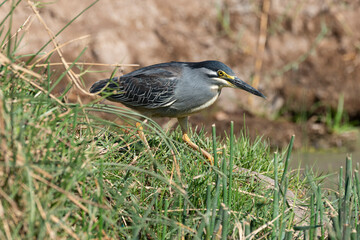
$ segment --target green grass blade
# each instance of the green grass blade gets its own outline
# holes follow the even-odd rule
[[[322,203],[321,190],[320,186],[318,186],[317,193],[316,192],[317,207],[317,211],[319,211],[319,223],[321,230],[320,228],[321,234],[320,239],[323,240],[325,239],[325,233],[324,224],[325,226],[324,217],[324,208]]]
[[[272,239],[276,239],[276,235],[277,237],[279,234],[279,217],[278,219],[279,211],[279,192],[278,173],[278,159],[277,152],[275,152],[274,155],[274,185],[273,200],[274,198],[273,205],[273,219],[277,218],[273,223],[272,238]]]
[[[285,161],[285,165],[283,174],[280,182],[281,184],[282,185],[283,185],[286,177],[289,165],[290,159],[291,154],[293,146],[295,136],[293,135],[291,138],[288,149]]]
[[[343,195],[344,191],[343,186],[343,168],[341,165],[339,175],[339,188],[338,207],[338,211],[339,225],[342,226],[343,226],[343,214],[344,216],[343,209]],[[342,232],[341,230],[341,234],[342,236]]]
[[[233,177],[233,170],[234,152],[234,123],[235,122],[231,121],[230,126],[230,147],[229,166],[229,173],[228,171],[229,179],[229,184],[228,197],[228,201],[226,204],[228,207],[230,212],[231,208],[232,195]]]
[[[315,226],[316,222],[315,215],[315,196],[313,193],[310,198],[310,204],[309,206],[311,210],[310,215],[310,226],[314,226]],[[314,240],[316,237],[316,232],[314,228],[312,227],[309,231],[309,238],[310,240]]]
[[[214,123],[212,126],[212,130],[213,146],[213,151],[214,163],[214,167],[218,167],[218,159],[217,150],[216,135],[216,127]]]
[[[223,221],[222,238],[224,240],[226,240],[228,235],[229,225],[229,210],[224,204],[223,209]]]

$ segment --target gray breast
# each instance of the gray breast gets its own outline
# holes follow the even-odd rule
[[[209,84],[208,78],[203,71],[195,71],[187,67],[185,67],[182,78],[179,82],[175,90],[175,94],[177,99],[172,105],[171,108],[178,111],[177,115],[187,115],[191,113],[199,111],[213,104],[218,97],[220,93],[220,89],[213,86]]]

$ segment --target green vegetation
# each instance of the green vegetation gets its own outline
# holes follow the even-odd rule
[[[350,123],[347,115],[344,111],[344,94],[341,94],[339,97],[337,108],[335,112],[328,108],[326,116],[326,124],[329,129],[334,132],[338,133],[357,130],[354,126],[357,124],[355,123]]]
[[[73,82],[67,86],[64,94],[55,97],[51,92],[76,63],[71,64],[58,79],[52,80],[49,58],[45,59],[46,67],[35,70],[30,61],[25,64],[24,57],[16,54],[21,36],[11,34],[11,14],[1,22],[0,29],[0,195],[0,239],[54,239],[63,238],[86,239],[90,238],[121,239],[282,239],[302,238],[314,239],[318,236],[323,239],[327,237],[334,239],[357,239],[360,189],[358,169],[353,173],[350,158],[346,159],[345,184],[340,173],[339,194],[322,190],[317,178],[307,172],[303,178],[300,171],[290,172],[289,165],[294,137],[290,142],[288,149],[282,153],[271,153],[267,142],[259,137],[252,142],[245,133],[236,138],[233,133],[233,123],[227,137],[221,141],[216,137],[215,126],[211,138],[204,137],[204,133],[191,133],[193,140],[205,149],[212,149],[216,165],[210,166],[199,153],[190,149],[182,142],[180,130],[165,133],[151,118],[143,127],[149,146],[141,140],[134,123],[140,115],[118,107],[95,104],[66,103],[65,94],[77,83]],[[111,113],[114,120],[110,121],[99,117],[103,113]],[[33,59],[40,57],[40,50]]]
[[[266,190],[246,172],[233,171],[235,164],[271,176],[273,171],[269,149],[266,144],[259,139],[252,145],[246,136],[235,139],[232,133],[226,143],[228,147],[224,147],[216,160],[222,167],[211,167],[202,158],[200,154],[189,149],[182,143],[180,131],[165,134],[153,121],[145,125],[145,133],[151,148],[149,149],[140,141],[135,128],[100,119],[88,113],[100,111],[113,113],[125,121],[131,121],[135,114],[119,108],[107,106],[94,106],[62,103],[50,97],[45,91],[41,91],[27,82],[17,77],[21,73],[16,71],[9,65],[5,65],[1,82],[1,120],[3,128],[1,130],[1,175],[2,199],[1,204],[4,211],[2,218],[2,237],[23,238],[48,238],[53,236],[78,238],[97,237],[132,237],[169,239],[182,236],[211,238],[212,235],[237,235],[241,229],[234,229],[234,224],[240,227],[242,222],[251,220],[254,228],[263,225],[271,215],[271,205],[267,204],[272,189]],[[200,144],[202,139],[206,139],[203,147],[210,149],[213,143],[216,149],[217,143],[196,134],[192,134]],[[43,87],[51,88],[45,79]],[[219,226],[224,226],[222,232]]]

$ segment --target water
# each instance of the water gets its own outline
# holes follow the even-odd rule
[[[346,156],[351,156],[353,161],[354,168],[358,162],[360,165],[360,149],[357,149],[357,151],[349,153],[345,152],[296,152],[293,156],[291,162],[292,168],[296,168],[300,166],[302,168],[308,167],[312,167],[318,171],[318,172],[327,173],[337,172],[341,166],[345,167]]]
[[[315,175],[327,176],[323,182],[323,187],[327,187],[333,189],[337,189],[339,176],[338,174],[341,166],[343,167],[345,172],[346,157],[351,156],[353,164],[353,169],[355,169],[358,163],[360,165],[360,145],[352,152],[347,152],[339,151],[331,150],[333,151],[310,152],[295,152],[292,156],[290,166],[292,169],[296,169],[300,167],[303,171],[307,168],[312,168]]]

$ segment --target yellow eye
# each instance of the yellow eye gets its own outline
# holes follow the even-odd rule
[[[218,70],[217,73],[219,77],[221,77],[225,76],[225,72],[221,70]]]

